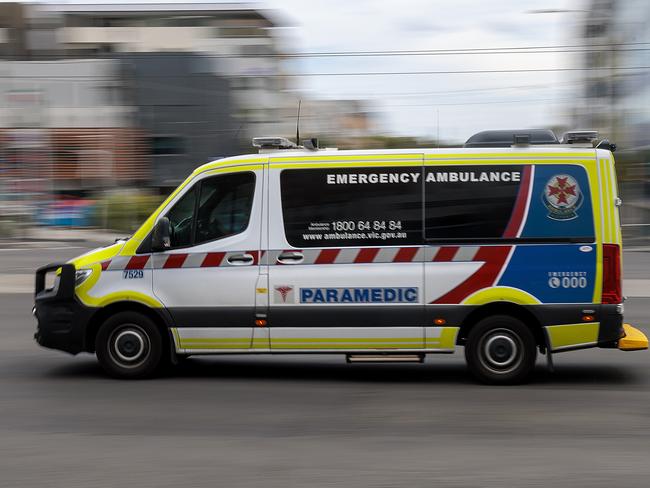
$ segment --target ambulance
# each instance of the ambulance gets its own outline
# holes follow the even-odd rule
[[[473,135],[461,149],[351,150],[320,149],[313,138],[300,145],[283,138],[255,138],[256,154],[221,159],[198,167],[131,236],[66,262],[37,269],[34,312],[38,325],[35,337],[40,345],[73,353],[94,352],[107,374],[121,378],[151,377],[162,366],[192,355],[225,354],[340,354],[350,362],[423,362],[427,355],[453,353],[462,345],[469,371],[481,382],[496,384],[522,383],[531,377],[538,351],[550,360],[555,353],[593,347],[627,350],[648,349],[647,337],[623,320],[622,243],[613,144],[585,130],[568,133],[560,140],[550,130],[488,131]]]

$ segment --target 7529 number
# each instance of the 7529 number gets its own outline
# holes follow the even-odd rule
[[[139,279],[143,278],[144,274],[143,275],[143,270],[124,270],[123,273],[123,279]]]

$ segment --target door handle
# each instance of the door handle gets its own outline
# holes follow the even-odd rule
[[[237,266],[248,265],[252,264],[254,261],[254,257],[250,254],[244,253],[246,254],[235,254],[228,257],[227,260],[228,264]]]
[[[281,253],[277,258],[277,262],[285,264],[300,264],[304,259],[304,254],[299,251],[287,251]]]

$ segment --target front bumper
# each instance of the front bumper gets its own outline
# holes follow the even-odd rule
[[[618,342],[618,350],[628,351],[643,350],[648,349],[648,339],[644,333],[629,324],[623,324],[623,329],[625,334]]]
[[[86,329],[94,310],[85,306],[76,300],[74,291],[75,287],[75,267],[71,264],[53,264],[37,269],[36,274],[35,304],[33,311],[37,321],[37,330],[34,337],[38,344],[44,347],[61,350],[72,354],[76,354],[85,350],[85,343]],[[52,289],[45,289],[45,277],[47,273],[57,270],[61,269],[58,282]]]

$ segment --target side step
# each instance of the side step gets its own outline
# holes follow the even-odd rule
[[[349,363],[384,363],[389,362],[412,363],[424,363],[425,354],[392,354],[388,353],[386,354],[377,354],[373,355],[369,354],[350,354],[346,356],[346,361]]]

